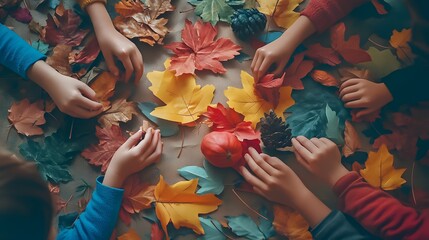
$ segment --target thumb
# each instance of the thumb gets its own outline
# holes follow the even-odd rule
[[[281,77],[281,75],[284,71],[285,66],[287,62],[285,61],[281,61],[278,65],[273,73],[275,76],[280,77]]]
[[[121,146],[127,147],[125,148],[130,149],[138,144],[142,138],[143,134],[143,131],[141,130],[139,130],[127,139],[127,141]]]

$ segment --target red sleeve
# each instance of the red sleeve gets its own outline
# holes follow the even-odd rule
[[[317,32],[322,32],[347,15],[354,9],[359,6],[369,1],[370,0],[311,0],[304,10],[300,14],[309,18],[311,22],[315,25]]]
[[[429,210],[420,212],[412,208],[402,205],[399,201],[380,189],[376,189],[367,183],[356,172],[352,172],[340,178],[333,188],[339,199],[339,209],[354,218],[365,228],[372,233],[384,239],[429,239]]]

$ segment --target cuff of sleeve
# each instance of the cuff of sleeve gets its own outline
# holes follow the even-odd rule
[[[97,192],[101,195],[108,195],[112,198],[122,198],[124,193],[124,189],[121,189],[103,185],[104,176],[98,176],[96,180],[97,184],[96,189],[97,187]]]
[[[329,20],[327,19],[330,19],[329,15],[319,6],[310,2],[310,3],[300,14],[307,17],[313,24],[315,27],[317,32],[320,33],[324,32],[327,28],[329,28],[331,24]]]
[[[353,171],[350,172],[342,177],[337,181],[333,187],[333,189],[334,193],[338,196],[350,185],[355,181],[361,178],[361,177],[357,172]]]
[[[331,211],[329,215],[325,218],[317,225],[312,229],[311,230],[311,235],[312,233],[314,239],[325,239],[329,237],[332,233],[333,232],[335,232],[335,229],[338,228],[338,223],[340,222],[344,222],[344,216],[339,211],[335,210],[336,211]]]
[[[106,5],[107,1],[108,0],[79,0],[77,1],[81,8],[82,9],[84,9],[89,5],[96,2],[100,2]]]

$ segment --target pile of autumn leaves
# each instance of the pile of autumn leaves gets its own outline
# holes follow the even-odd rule
[[[206,70],[221,74],[227,72],[221,62],[233,59],[242,48],[226,38],[216,39],[217,31],[211,24],[198,21],[194,24],[187,20],[182,33],[182,42],[170,43],[164,47],[175,54],[164,62],[165,70],[150,72],[147,76],[152,85],[148,89],[165,104],[161,106],[154,105],[148,112],[145,103],[137,105],[123,98],[114,96],[117,79],[107,72],[100,73],[90,84],[103,104],[105,110],[97,119],[98,125],[91,123],[90,135],[95,135],[99,142],[95,144],[73,127],[74,122],[45,138],[43,144],[30,139],[19,147],[22,155],[29,160],[36,161],[42,173],[49,181],[56,183],[71,181],[72,177],[67,168],[76,155],[80,153],[91,164],[100,167],[104,173],[114,153],[126,139],[119,124],[130,120],[141,112],[163,131],[160,119],[185,126],[194,127],[205,115],[212,130],[233,132],[240,140],[257,140],[255,128],[265,113],[272,109],[288,123],[294,136],[320,137],[327,136],[343,146],[343,155],[350,158],[361,146],[359,136],[350,121],[349,113],[342,105],[336,92],[340,82],[356,77],[370,79],[367,71],[349,67],[376,60],[371,52],[361,49],[359,36],[345,37],[346,27],[342,22],[331,29],[331,47],[316,44],[308,46],[306,51],[296,54],[280,78],[268,75],[256,82],[249,73],[241,71],[242,88],[229,87],[224,91],[229,109],[220,104],[215,107],[211,106],[215,89],[213,85],[196,85],[195,71]],[[127,180],[120,216],[125,223],[130,224],[130,215],[154,207],[163,232],[155,221],[152,226],[153,238],[162,238],[163,233],[168,234],[167,226],[171,221],[175,228],[184,227],[191,228],[196,234],[202,234],[214,226],[218,234],[223,227],[215,219],[199,218],[198,214],[213,212],[222,202],[213,193],[196,195],[197,185],[203,188],[204,184],[195,179],[170,185],[166,184],[162,177],[157,185],[148,185],[140,181],[137,175]],[[428,137],[426,124],[428,113],[424,107],[412,108],[409,114],[394,113],[391,122],[376,125],[376,131],[385,134],[374,137],[374,148],[380,150],[369,154],[365,169],[355,163],[354,168],[372,185],[387,190],[397,189],[406,181],[400,178],[405,169],[393,169],[393,157],[387,150],[397,150],[412,161],[418,154],[420,158],[429,159],[425,152],[419,152],[418,144],[424,144]],[[91,69],[100,52],[96,39],[89,29],[81,29],[81,17],[59,5],[53,15],[48,15],[46,27],[34,23],[30,24],[32,30],[40,34],[40,40],[32,45],[40,50],[53,48],[47,62],[61,73],[81,79]],[[158,17],[163,13],[174,10],[169,1],[146,0],[144,4],[139,1],[121,1],[114,7],[119,14],[113,21],[119,31],[129,38],[136,38],[151,45],[161,44],[168,31],[165,26],[167,19]],[[25,99],[12,105],[9,111],[9,120],[18,132],[27,136],[43,135],[42,125],[46,123],[44,116],[56,107],[48,101],[41,100],[31,103]],[[274,225],[279,233],[291,238],[300,237],[311,238],[306,222],[293,210],[274,206]],[[262,1],[259,10],[273,16],[276,24],[287,28],[298,15],[293,11],[301,1],[280,1],[279,5],[284,11],[274,11],[275,1]],[[409,30],[394,33],[390,42],[392,47],[396,49],[398,58],[405,64],[413,60],[409,44]],[[213,10],[209,20],[205,19],[207,0],[199,1],[190,1],[204,20],[216,23],[220,13]],[[251,224],[252,220],[246,216],[230,217],[228,225],[237,235],[241,223]],[[242,233],[244,237],[266,238],[272,234],[272,225],[265,230],[254,233]],[[352,121],[380,121],[377,114],[366,119],[356,119],[352,111]],[[224,9],[228,6],[223,0],[217,0]],[[175,130],[162,136],[175,135]],[[293,14],[294,18],[286,17],[285,13]],[[60,208],[64,206],[64,201],[58,201]],[[309,74],[313,80],[304,79]],[[343,63],[349,66],[338,68]],[[327,101],[320,101],[318,95]]]

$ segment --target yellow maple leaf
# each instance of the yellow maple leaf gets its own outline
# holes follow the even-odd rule
[[[155,189],[154,193],[156,206],[155,206],[156,214],[167,237],[168,240],[167,224],[171,221],[176,229],[183,227],[191,228],[196,234],[204,234],[204,230],[197,215],[209,213],[215,211],[222,202],[222,201],[213,194],[197,195],[195,193],[198,183],[198,179],[193,179],[189,181],[182,181],[170,186],[164,180],[163,176],[160,176],[160,180]]]
[[[398,32],[397,30],[393,30],[393,33],[390,39],[390,42],[391,46],[395,48],[396,50],[397,55],[400,60],[406,63],[412,63],[415,57],[415,56],[412,52],[410,45],[408,44],[411,40],[412,34],[411,29],[403,29],[402,31]]]
[[[207,108],[211,103],[214,96],[215,87],[212,85],[207,85],[201,88],[201,86],[196,84],[195,77],[190,74],[186,74],[176,77],[173,71],[166,70],[162,72],[158,71],[151,72],[146,75],[152,84],[149,88],[153,93],[157,97],[167,105],[155,108],[151,113],[151,115],[167,120],[177,122],[184,124],[196,121],[202,113],[206,112]],[[167,70],[170,65],[170,59],[166,59],[164,65]]]
[[[291,240],[308,240],[313,239],[311,234],[308,230],[309,226],[305,220],[298,212],[293,209],[283,205],[275,204],[273,207],[274,217],[273,226],[277,233],[286,237]]]
[[[241,75],[241,79],[243,87],[242,89],[232,87],[228,87],[224,92],[225,95],[228,99],[227,103],[229,107],[234,108],[238,112],[244,115],[245,117],[244,121],[248,121],[252,122],[252,126],[255,127],[262,117],[271,109],[273,109],[273,104],[267,101],[255,94],[254,87],[254,78],[248,73],[242,70]],[[276,114],[284,119],[283,113],[286,109],[294,104],[294,101],[291,97],[292,88],[288,86],[289,87],[282,87],[279,89],[280,95],[278,106],[273,110]]]
[[[365,180],[371,185],[375,187],[380,188],[384,190],[393,190],[398,188],[407,181],[400,176],[405,172],[406,168],[396,169],[393,166],[393,155],[390,154],[385,144],[383,144],[377,152],[370,152],[367,160],[365,164],[365,169],[360,170],[360,173]]]
[[[303,0],[258,0],[259,5],[258,10],[268,16],[273,16],[273,19],[277,26],[285,28],[288,28],[299,18],[300,14],[294,11]]]

